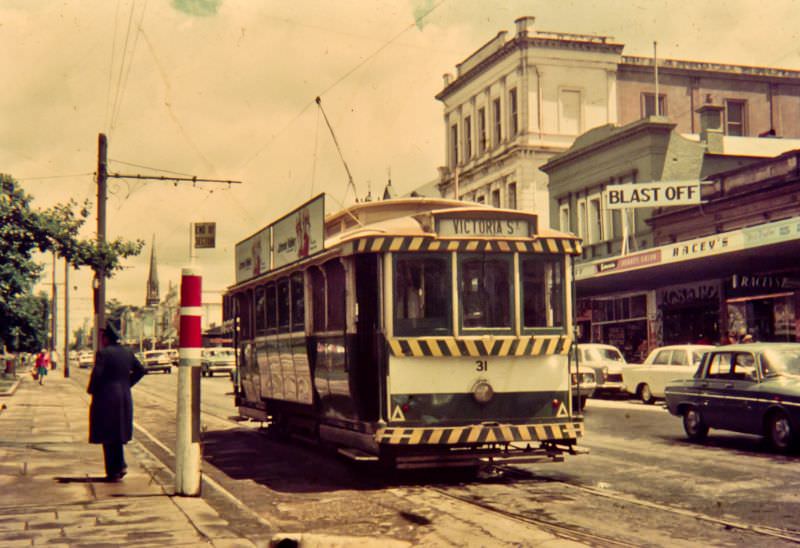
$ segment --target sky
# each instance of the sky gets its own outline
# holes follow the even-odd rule
[[[196,251],[195,265],[203,272],[204,301],[214,302],[234,280],[234,244],[323,191],[329,214],[355,201],[344,166],[314,98],[320,96],[359,195],[380,195],[389,177],[397,193],[406,193],[435,179],[445,154],[442,104],[434,98],[443,86],[442,76],[503,29],[513,35],[516,17],[536,16],[536,30],[609,36],[625,46],[625,55],[650,56],[657,41],[659,57],[800,70],[800,0],[707,0],[338,0],[334,2],[319,0],[0,0],[0,69],[4,80],[0,97],[0,171],[14,176],[34,198],[33,207],[47,207],[70,200],[91,201],[92,212],[82,236],[96,236],[96,171],[98,133],[108,135],[109,173],[184,176],[242,181],[238,184],[149,182],[109,178],[107,237],[145,240],[143,254],[125,261],[125,268],[107,282],[107,297],[132,305],[143,305],[153,238],[162,297],[189,263],[189,227],[191,222],[216,222],[217,248]],[[70,322],[73,329],[92,317],[91,271],[83,269],[69,272]],[[50,257],[37,257],[46,268],[39,287],[48,291],[52,280]],[[55,268],[62,303],[64,267]]]

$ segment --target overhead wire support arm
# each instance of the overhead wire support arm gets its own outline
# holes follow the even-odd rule
[[[146,180],[171,181],[178,182],[189,182],[196,183],[201,182],[231,184],[242,184],[242,181],[232,180],[211,179],[207,178],[189,177],[159,176],[132,174],[108,173],[107,178],[120,178]]]
[[[357,201],[357,193],[353,178],[348,165],[344,157],[332,126],[330,123],[321,103],[321,99],[318,95],[315,100],[322,114],[328,128],[331,134],[338,153],[346,171],[348,178],[348,183],[352,190]]]

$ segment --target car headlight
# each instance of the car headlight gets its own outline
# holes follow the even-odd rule
[[[493,389],[489,382],[484,380],[480,380],[474,385],[472,390],[473,396],[476,402],[480,404],[485,404],[491,401],[493,397],[494,393]]]

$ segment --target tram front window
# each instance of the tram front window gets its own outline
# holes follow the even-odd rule
[[[461,262],[460,286],[461,294],[462,324],[464,328],[511,328],[511,268],[510,257],[476,257],[466,258]]]
[[[398,258],[396,263],[395,280],[395,333],[402,336],[449,332],[450,289],[448,261],[445,257],[439,258],[429,257],[421,258],[417,256],[413,258]]]
[[[564,297],[562,280],[563,276],[562,258],[545,258],[537,257],[522,260],[521,269],[522,288],[524,304],[523,319],[525,328],[563,327],[563,315]]]

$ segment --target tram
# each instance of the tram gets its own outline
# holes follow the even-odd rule
[[[356,204],[326,217],[324,193],[236,245],[236,283],[227,289],[223,302],[225,320],[234,324],[237,353],[236,402],[241,416],[270,423],[268,428],[316,440],[355,460],[375,460],[397,468],[476,466],[484,462],[562,460],[566,453],[576,454],[584,423],[572,402],[571,375],[578,371],[572,361],[573,308],[572,259],[582,251],[576,236],[540,227],[535,214],[446,199],[404,198]]]

